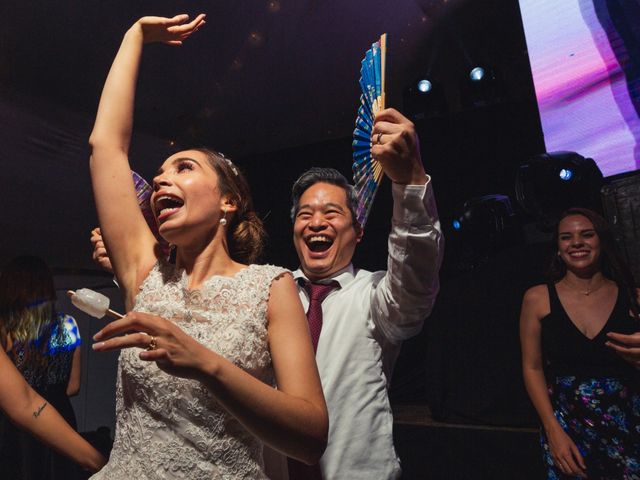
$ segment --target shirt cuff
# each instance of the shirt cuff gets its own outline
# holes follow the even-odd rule
[[[437,217],[431,184],[431,177],[427,175],[427,181],[421,185],[407,185],[392,183],[393,209],[393,221],[398,224],[415,225],[433,224]]]

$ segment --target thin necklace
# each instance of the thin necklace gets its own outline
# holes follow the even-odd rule
[[[565,282],[569,288],[583,295],[588,296],[594,292],[598,290],[603,287],[607,280],[603,280],[597,287],[593,288],[589,288],[585,290],[571,286],[571,283],[566,279],[565,278]]]

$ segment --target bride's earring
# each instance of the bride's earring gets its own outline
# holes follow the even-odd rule
[[[223,215],[224,216],[220,219],[220,223],[222,226],[226,226],[227,222],[226,217],[227,210],[225,208]]]

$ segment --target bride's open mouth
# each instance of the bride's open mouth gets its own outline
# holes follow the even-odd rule
[[[184,205],[184,201],[176,196],[170,195],[159,195],[155,200],[155,210],[158,221],[163,220],[179,211]]]

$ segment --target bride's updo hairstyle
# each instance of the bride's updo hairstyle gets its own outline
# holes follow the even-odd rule
[[[205,154],[210,164],[218,176],[218,184],[221,194],[229,196],[235,203],[237,207],[236,212],[227,214],[226,233],[230,256],[235,261],[246,264],[254,263],[260,256],[263,250],[266,234],[262,220],[258,217],[253,208],[253,203],[248,184],[240,169],[222,154],[206,148],[196,148],[192,150]]]

